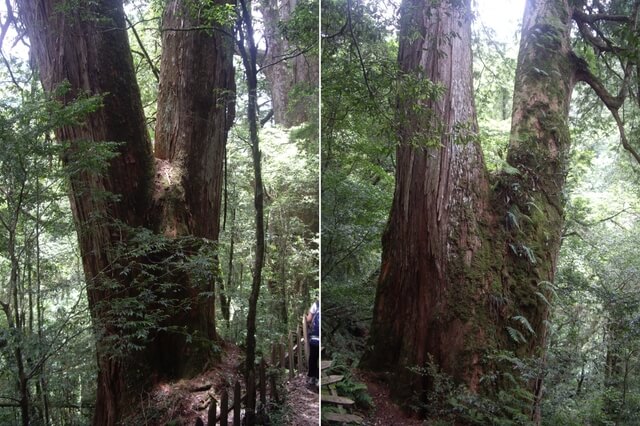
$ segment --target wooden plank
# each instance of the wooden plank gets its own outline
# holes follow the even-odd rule
[[[364,420],[362,417],[352,414],[328,413],[323,414],[323,418],[329,421],[344,423],[351,423],[362,424]]]
[[[270,385],[271,393],[271,397],[277,404],[280,403],[277,386],[276,383],[276,374],[273,372],[269,374]]]
[[[304,370],[303,356],[302,351],[301,339],[301,335],[300,326],[296,327],[297,350],[298,368],[299,373],[302,373]]]
[[[267,387],[266,382],[266,363],[262,357],[259,367],[259,376],[260,384],[259,388],[261,405],[262,407],[266,406],[266,396],[267,398],[266,391]]]
[[[332,363],[333,362],[328,360],[324,360],[322,361],[321,362],[321,370],[327,369],[327,368],[331,367]]]
[[[325,402],[334,404],[343,405],[353,405],[354,401],[348,398],[344,397],[330,395],[322,394],[321,397],[321,402]]]
[[[217,403],[216,399],[212,398],[210,406],[208,411],[207,422],[207,426],[215,426],[216,421],[217,409]]]
[[[302,317],[302,325],[304,344],[305,354],[304,352],[305,358],[305,364],[309,365],[308,364],[309,357],[310,355],[310,351],[307,326],[305,314]]]
[[[288,348],[289,374],[289,378],[293,380],[295,373],[295,365],[294,348],[293,333],[289,332],[288,335]]]
[[[321,385],[328,385],[339,382],[343,380],[344,376],[340,375],[330,375],[328,376],[322,376],[321,379]]]

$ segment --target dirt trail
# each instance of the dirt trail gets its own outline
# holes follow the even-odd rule
[[[408,426],[419,426],[424,424],[423,421],[410,417],[399,408],[391,399],[389,390],[383,382],[371,373],[360,371],[355,371],[356,378],[367,385],[368,392],[374,402],[374,408],[367,413],[365,420],[364,425],[377,426],[397,425]]]
[[[298,375],[286,383],[286,404],[284,420],[286,426],[306,426],[319,424],[319,396],[317,388],[311,389],[306,385],[306,375]]]

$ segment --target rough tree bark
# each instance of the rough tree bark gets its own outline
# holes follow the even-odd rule
[[[398,99],[399,133],[395,195],[387,229],[383,237],[382,266],[377,289],[371,333],[372,348],[364,354],[363,365],[393,372],[393,392],[398,398],[423,397],[431,388],[430,378],[410,370],[432,361],[444,372],[473,392],[490,393],[504,385],[503,381],[479,381],[484,375],[499,368],[485,357],[503,349],[525,357],[543,355],[548,306],[536,293],[546,294],[545,284],[553,281],[563,222],[563,190],[569,151],[567,116],[572,89],[576,81],[574,59],[569,46],[571,11],[565,0],[527,1],[517,71],[507,169],[489,177],[475,137],[476,123],[473,103],[470,40],[470,2],[406,0],[402,4],[399,63],[402,72],[443,86],[445,94],[438,100],[419,103],[409,95]],[[439,146],[424,147],[424,140],[434,137]],[[530,390],[539,396],[540,383],[529,383]],[[514,339],[508,327],[523,337]],[[535,418],[538,411],[532,406],[530,415]],[[428,109],[415,109],[416,102]]]
[[[292,17],[298,7],[315,7],[312,2],[293,0],[268,0],[260,2],[259,7],[264,19],[264,35],[267,47],[265,54],[259,61],[269,87],[274,124],[287,128],[299,125],[305,122],[314,121],[312,115],[316,110],[318,102],[319,66],[317,51],[309,46],[297,46],[288,40],[282,29]],[[278,278],[268,282],[268,288],[273,297],[273,307],[284,330],[288,329],[288,284],[291,280],[287,273],[287,245],[291,232],[286,227],[286,217],[269,221],[269,234],[272,235],[277,248],[270,260],[272,270],[279,270]],[[300,207],[294,214],[307,226],[302,237],[306,240],[309,251],[317,249],[315,241],[319,228],[317,209]],[[307,297],[309,292],[302,292],[303,297]],[[304,48],[309,50],[303,53]]]
[[[383,237],[383,255],[371,333],[374,349],[365,354],[365,364],[377,368],[393,369],[401,378],[395,380],[397,393],[405,393],[423,389],[422,378],[409,372],[407,367],[424,365],[430,355],[446,372],[476,388],[479,377],[478,358],[467,351],[471,343],[469,337],[481,333],[481,325],[471,322],[467,298],[476,296],[458,291],[468,286],[466,274],[474,268],[482,245],[479,223],[491,220],[487,212],[488,178],[482,166],[482,153],[476,140],[462,141],[474,135],[477,127],[473,99],[472,85],[469,10],[456,8],[443,1],[436,7],[422,0],[406,0],[402,6],[399,60],[401,73],[408,78],[424,79],[443,85],[444,95],[421,104],[420,110],[414,108],[415,101],[410,95],[398,100],[398,115],[400,123],[395,193],[388,226]],[[482,292],[486,284],[479,280],[474,291]],[[420,33],[420,37],[409,37],[415,31]],[[473,355],[462,363],[463,356]],[[465,130],[468,134],[459,133],[456,129]]]
[[[164,210],[161,219],[160,229],[167,237],[194,236],[216,241],[219,234],[224,159],[227,134],[233,123],[234,116],[235,82],[232,62],[233,42],[228,36],[214,31],[194,31],[190,29],[207,24],[198,17],[205,11],[193,10],[194,2],[181,0],[171,0],[166,3],[163,19],[162,53],[155,138],[155,152],[158,176],[165,186],[156,192],[158,206]],[[215,323],[215,297],[197,297],[200,292],[212,292],[216,289],[213,277],[204,287],[188,286],[184,297],[195,302],[179,322],[191,325],[198,334],[190,339],[204,338],[204,342],[217,339]],[[175,371],[179,377],[192,365],[203,366],[208,354],[204,351],[191,351],[184,337],[172,334],[156,340],[157,348],[177,347],[164,361],[164,371]],[[219,0],[218,5],[226,3]],[[187,360],[192,355],[196,358]]]
[[[108,322],[110,306],[123,297],[134,296],[140,289],[131,289],[133,277],[113,262],[117,249],[131,235],[126,230],[142,228],[171,237],[190,235],[217,239],[222,157],[231,108],[218,91],[232,88],[231,44],[222,41],[223,35],[197,32],[164,31],[163,78],[175,81],[161,81],[158,120],[157,161],[147,133],[127,36],[121,0],[70,3],[60,0],[18,1],[20,17],[27,29],[32,51],[45,89],[50,92],[66,79],[72,88],[65,101],[83,92],[104,95],[104,105],[81,125],[61,127],[56,133],[57,140],[71,142],[66,158],[81,154],[81,142],[120,141],[117,156],[109,161],[107,170],[100,175],[87,171],[73,177],[70,183],[70,195],[88,288],[89,305],[94,323],[103,332],[97,336],[98,375],[97,398],[93,424],[114,425],[136,409],[133,402],[151,381],[164,377],[180,377],[203,366],[201,361],[211,356],[211,347],[198,339],[188,346],[185,335],[215,339],[212,299],[198,297],[200,292],[213,290],[206,284],[195,287],[183,281],[183,290],[176,296],[191,309],[166,313],[168,317],[162,325],[179,330],[181,335],[161,335],[155,344],[145,343],[143,349],[124,357],[111,356],[108,339],[122,330]],[[168,4],[163,26],[174,25],[175,14],[182,13],[183,25],[190,25],[192,18],[180,0]],[[173,253],[166,253],[160,258],[136,260],[161,264]],[[122,286],[119,292],[105,285],[109,281]],[[121,233],[113,226],[116,222],[127,228]]]

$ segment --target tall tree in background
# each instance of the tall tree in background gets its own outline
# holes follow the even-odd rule
[[[225,95],[232,87],[233,78],[231,41],[215,31],[188,31],[194,27],[211,26],[205,19],[221,2],[206,6],[179,0],[168,2],[163,21],[163,49],[155,156],[146,130],[139,91],[134,74],[121,1],[73,2],[41,0],[18,2],[20,17],[27,29],[34,57],[45,89],[50,92],[66,79],[70,84],[69,99],[88,93],[104,95],[104,106],[82,125],[61,127],[56,133],[57,139],[71,142],[66,156],[79,155],[81,145],[109,141],[118,142],[117,155],[110,159],[105,173],[97,174],[86,170],[71,181],[71,201],[80,244],[85,275],[89,283],[89,305],[98,334],[98,387],[94,424],[114,425],[136,405],[132,404],[149,381],[163,377],[184,377],[203,367],[212,354],[211,340],[216,338],[213,310],[213,277],[191,280],[187,273],[172,271],[170,260],[177,253],[198,251],[204,240],[192,238],[182,245],[179,237],[189,236],[217,240],[222,156],[232,109]],[[137,349],[122,356],[112,353],[111,341],[126,332],[122,325],[133,319],[145,320],[144,306],[137,305],[116,315],[114,309],[132,300],[141,301],[140,294],[158,311],[162,322],[155,329],[154,339],[139,338],[133,342]],[[124,260],[116,256],[120,247],[141,236],[164,238],[153,252],[143,251]],[[164,277],[169,274],[178,285],[164,287],[140,276],[146,274]],[[166,300],[173,300],[172,309],[161,309]]]
[[[274,122],[285,127],[295,126],[312,119],[311,114],[317,101],[315,94],[318,83],[319,64],[317,58],[317,51],[311,49],[317,40],[296,40],[296,30],[305,25],[317,25],[317,3],[312,1],[281,0],[261,1],[260,7],[264,20],[265,37],[267,48],[262,63],[271,94]],[[294,95],[294,87],[298,93],[297,99]],[[290,42],[289,37],[295,40]],[[306,92],[306,96],[300,95]]]

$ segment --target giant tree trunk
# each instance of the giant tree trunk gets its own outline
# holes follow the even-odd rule
[[[529,1],[525,15],[515,88],[512,135],[508,155],[510,167],[491,182],[475,137],[476,123],[473,103],[470,40],[469,2],[405,0],[402,6],[399,63],[402,74],[438,83],[445,89],[441,99],[424,102],[405,94],[398,99],[398,120],[400,124],[395,193],[389,223],[383,238],[382,266],[376,296],[371,334],[372,349],[364,354],[363,365],[393,372],[393,394],[400,398],[425,395],[431,388],[430,378],[409,369],[434,362],[440,369],[473,392],[494,392],[504,381],[479,381],[499,366],[486,361],[486,356],[505,349],[523,356],[542,356],[548,307],[536,293],[545,294],[544,284],[553,280],[562,227],[563,189],[569,149],[567,117],[574,76],[569,48],[570,10],[563,0]],[[507,329],[517,330],[523,338],[513,339]],[[537,392],[539,383],[529,383],[531,390]]]
[[[58,140],[71,142],[66,158],[84,155],[83,145],[106,141],[119,142],[118,155],[110,160],[105,172],[84,171],[71,177],[70,194],[88,288],[89,305],[97,334],[98,380],[94,424],[113,425],[137,408],[134,403],[151,381],[163,377],[179,377],[203,367],[202,361],[211,356],[211,345],[205,342],[215,337],[212,296],[198,297],[200,293],[212,290],[209,284],[189,284],[187,276],[175,275],[173,271],[157,272],[159,276],[173,273],[183,290],[173,294],[183,309],[163,311],[165,318],[160,327],[179,332],[181,336],[153,335],[147,340],[132,342],[143,346],[137,351],[114,354],[111,343],[126,331],[114,319],[114,306],[145,291],[157,292],[159,287],[150,279],[147,288],[140,287],[139,276],[116,260],[116,254],[138,230],[143,228],[172,237],[191,235],[216,240],[218,229],[222,153],[228,128],[226,105],[215,90],[227,90],[232,79],[231,54],[219,36],[194,33],[177,36],[168,30],[164,32],[163,73],[164,79],[176,79],[173,73],[188,76],[180,86],[161,81],[161,90],[170,91],[159,96],[158,163],[155,167],[129,48],[121,0],[104,0],[74,3],[73,7],[61,0],[19,1],[20,15],[27,28],[33,54],[45,89],[50,92],[66,79],[73,90],[64,98],[70,100],[82,92],[104,95],[104,106],[90,116],[82,125],[61,127],[56,134]],[[176,253],[169,251],[135,259],[142,270],[146,261],[157,271],[159,266],[171,267],[168,258]],[[171,26],[174,13],[183,13],[180,2],[171,2],[163,19]],[[168,293],[155,293],[161,303]],[[187,345],[187,336],[196,338],[193,345]],[[196,87],[200,96],[189,99]]]
[[[487,212],[488,177],[484,171],[481,149],[474,137],[477,128],[472,87],[469,10],[454,9],[446,1],[436,6],[422,0],[406,0],[402,6],[399,60],[403,81],[427,79],[443,86],[444,95],[415,107],[416,101],[410,95],[398,100],[398,115],[400,124],[395,194],[388,226],[383,237],[383,254],[371,333],[374,349],[365,354],[365,365],[392,370],[401,377],[394,379],[396,395],[409,397],[413,391],[421,392],[426,385],[421,377],[411,372],[408,367],[422,367],[431,357],[445,371],[475,388],[479,378],[478,357],[470,347],[484,345],[482,325],[476,322],[470,307],[488,287],[480,271],[476,282],[471,284],[467,274],[478,267],[478,257],[484,241],[478,226],[491,220]],[[451,37],[451,32],[457,32],[460,37]],[[421,36],[410,37],[417,31]]]
[[[233,41],[219,32],[188,30],[206,24],[197,18],[190,1],[172,0],[166,3],[162,26],[163,30],[159,93],[155,137],[155,153],[161,173],[165,173],[176,181],[164,181],[159,203],[163,209],[161,230],[167,237],[192,236],[217,241],[219,233],[224,159],[227,133],[233,123],[234,115],[235,84],[232,61]],[[215,324],[215,278],[212,274],[203,282],[186,287],[184,297],[193,302],[179,322],[191,326],[198,335],[189,335],[189,341],[205,343],[217,339]],[[206,351],[193,351],[185,337],[174,333],[154,342],[160,353],[165,346],[175,348],[158,368],[174,372],[178,376],[183,376],[192,365],[202,366],[209,355]],[[210,292],[212,296],[200,297],[201,292]],[[224,4],[225,0],[219,0],[214,7]]]

